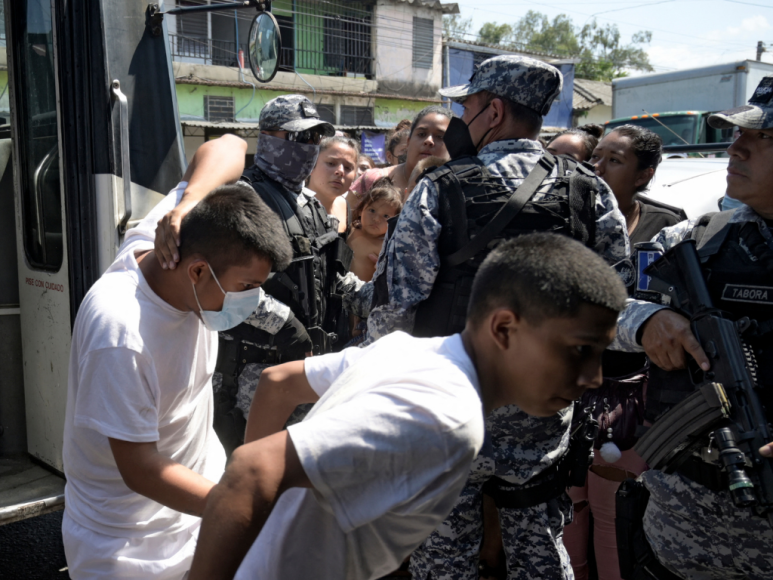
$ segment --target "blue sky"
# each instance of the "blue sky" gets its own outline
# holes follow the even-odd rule
[[[770,52],[764,53],[761,60],[773,63],[773,0],[588,0],[572,2],[568,0],[486,0],[482,3],[471,0],[459,0],[458,4],[463,18],[473,17],[472,31],[476,33],[485,22],[514,23],[530,9],[547,14],[550,19],[559,14],[567,14],[578,27],[595,17],[600,24],[616,23],[626,43],[637,30],[648,30],[653,32],[652,41],[647,50],[656,72],[660,72],[755,58],[757,41],[761,40],[768,45]]]

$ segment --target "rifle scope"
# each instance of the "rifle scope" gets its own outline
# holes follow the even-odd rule
[[[720,458],[728,475],[728,488],[733,501],[736,507],[747,507],[757,504],[753,489],[754,485],[744,471],[745,458],[744,454],[737,446],[735,435],[730,428],[726,427],[714,431],[714,437],[718,447]]]

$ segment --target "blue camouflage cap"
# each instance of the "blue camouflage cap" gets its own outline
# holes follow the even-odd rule
[[[710,115],[708,122],[713,128],[726,129],[736,126],[748,129],[773,129],[773,75],[763,77],[747,105],[726,110]]]
[[[487,91],[497,96],[502,97],[531,109],[543,116],[547,114],[554,99],[560,94],[562,87],[562,75],[558,69],[544,62],[527,57],[514,55],[503,55],[490,58],[482,62],[476,70],[467,84],[440,89],[439,94],[459,103],[470,95],[483,91]]]
[[[259,129],[264,130],[283,130],[293,132],[297,132],[314,129],[324,136],[333,136],[335,132],[333,125],[320,119],[318,112],[311,101],[302,95],[292,94],[277,97],[268,102],[261,111],[259,119]]]

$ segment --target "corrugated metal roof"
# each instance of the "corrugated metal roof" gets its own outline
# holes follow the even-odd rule
[[[184,119],[180,121],[182,126],[186,126],[204,128],[213,128],[229,130],[255,130],[259,129],[259,123],[237,122],[212,122],[200,120],[188,120]]]
[[[371,126],[362,125],[354,126],[338,125],[334,125],[336,130],[346,131],[350,131],[354,130],[359,131],[383,132],[387,132],[392,129],[391,127]]]
[[[608,82],[588,80],[586,79],[574,78],[573,103],[573,110],[577,110],[582,111],[590,109],[598,105],[612,106],[612,85]]]
[[[230,131],[249,130],[254,131],[259,130],[259,123],[255,122],[212,122],[200,120],[194,120],[184,119],[180,121],[183,126],[202,128],[209,128],[220,129]],[[390,127],[386,127],[371,125],[359,125],[355,126],[343,125],[334,125],[336,130],[347,131],[363,131],[386,132],[392,129]]]
[[[442,11],[443,14],[459,14],[460,11],[457,3],[442,3],[438,0],[393,0],[398,3],[406,3],[423,7]]]

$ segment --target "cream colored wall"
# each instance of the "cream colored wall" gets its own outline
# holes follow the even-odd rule
[[[594,123],[602,125],[607,121],[611,120],[612,116],[612,106],[597,105],[588,111],[587,116],[581,117],[578,118],[578,125]]]
[[[375,17],[376,80],[397,81],[429,85],[435,88],[440,88],[442,80],[442,19],[440,11],[416,7],[416,4],[402,3],[395,3],[388,0],[380,0],[374,9]],[[431,69],[414,68],[412,64],[413,34],[413,16],[434,20],[434,38],[433,65]]]

